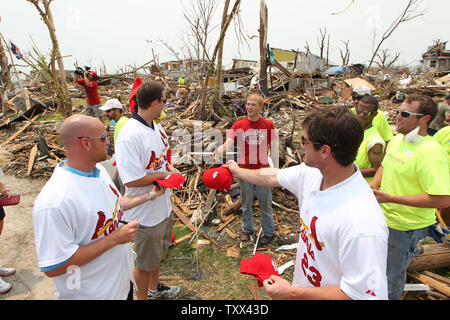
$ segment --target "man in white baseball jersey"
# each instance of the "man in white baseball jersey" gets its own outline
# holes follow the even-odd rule
[[[119,176],[126,187],[125,195],[129,196],[150,191],[156,180],[163,179],[172,172],[179,172],[168,162],[169,141],[162,126],[154,121],[160,117],[166,102],[166,90],[160,82],[151,81],[140,84],[136,95],[139,107],[138,111],[133,112],[131,119],[123,126],[117,138],[116,149],[116,160]],[[137,255],[136,262],[135,277],[138,289],[137,298],[141,300],[147,299],[174,298],[179,294],[180,290],[178,286],[167,287],[159,282],[160,263],[165,258],[172,236],[173,216],[171,212],[170,190],[168,188],[162,196],[139,206],[129,211],[124,215],[130,220],[138,218],[142,227],[138,231],[135,241],[135,248]]]
[[[33,207],[33,220],[37,253],[40,269],[48,276],[53,278],[59,299],[91,299],[100,300],[109,299],[118,300],[132,299],[133,295],[132,285],[133,279],[133,260],[130,241],[134,238],[138,225],[138,219],[122,226],[118,224],[123,219],[123,212],[150,199],[149,193],[142,193],[133,197],[121,197],[106,170],[96,163],[106,160],[108,140],[103,123],[96,118],[83,115],[73,115],[65,120],[61,126],[59,133],[67,153],[67,159],[56,166],[55,170],[37,198]],[[156,194],[162,194],[162,188],[151,190]]]
[[[315,110],[306,116],[303,125],[302,145],[306,153],[305,163],[284,169],[264,168],[257,170],[249,170],[241,168],[234,162],[227,164],[234,177],[259,185],[268,185],[274,187],[283,187],[294,193],[298,198],[300,211],[299,242],[292,285],[281,277],[273,275],[263,282],[264,288],[272,299],[387,299],[386,261],[388,233],[384,216],[370,188],[353,162],[363,137],[362,123],[345,107],[332,107]]]

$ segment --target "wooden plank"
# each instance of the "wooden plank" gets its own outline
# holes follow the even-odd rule
[[[252,282],[247,287],[250,293],[254,300],[262,300],[262,299],[259,293],[258,289],[255,284],[256,283]]]
[[[172,209],[174,212],[188,228],[195,232],[196,230],[196,229],[192,224],[191,222],[183,213],[175,204],[172,204]]]
[[[191,238],[194,233],[195,232],[192,232],[180,238],[176,239],[174,243],[173,242],[173,246],[174,246],[186,240]]]
[[[228,228],[225,228],[225,232],[233,239],[235,239],[239,236],[238,235]]]
[[[13,140],[21,133],[31,125],[41,114],[37,114],[21,128],[17,131],[10,137],[1,143],[0,146],[4,146],[6,145]]]
[[[217,228],[218,233],[219,232],[224,228],[236,218],[236,215],[231,215],[233,216],[229,216],[229,218],[222,224]]]
[[[430,277],[435,279],[436,280],[446,284],[450,286],[450,279],[439,275],[431,272],[429,271],[423,271],[422,273]]]
[[[37,152],[37,150],[38,144],[35,144],[32,148],[30,154],[28,164],[28,168],[26,176],[28,176],[30,175],[36,158]]]
[[[187,216],[191,216],[193,213],[193,211],[188,209],[183,203],[180,198],[173,194],[172,196],[174,200],[176,203]]]
[[[414,273],[408,272],[408,276],[425,284],[445,295],[450,298],[450,288],[449,286],[438,281],[430,277],[423,274],[418,273]]]
[[[22,97],[24,98],[26,106],[26,110],[29,110],[31,107],[29,96],[27,88],[24,88],[23,91]]]

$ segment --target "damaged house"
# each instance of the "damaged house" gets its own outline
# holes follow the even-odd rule
[[[427,51],[422,56],[421,64],[422,68],[422,72],[439,71],[450,71],[450,50],[446,50],[446,42],[440,42],[428,47]]]

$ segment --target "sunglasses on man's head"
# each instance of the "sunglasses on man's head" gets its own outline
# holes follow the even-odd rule
[[[105,142],[107,138],[107,134],[105,134],[99,137],[77,137],[77,139],[99,139],[103,142]]]
[[[412,113],[407,111],[397,110],[396,111],[397,116],[399,114],[400,114],[402,118],[409,118],[413,116],[419,117],[424,116],[424,114],[418,113]]]

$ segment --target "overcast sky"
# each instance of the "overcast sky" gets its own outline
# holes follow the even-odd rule
[[[75,60],[82,66],[89,65],[98,70],[104,62],[109,73],[127,65],[139,66],[152,59],[152,49],[160,62],[176,59],[160,41],[165,42],[178,51],[186,38],[186,21],[183,17],[183,7],[180,0],[55,0],[51,6],[62,55],[71,56],[64,59],[65,69],[71,69]],[[330,37],[330,60],[337,65],[341,62],[339,49],[344,49],[343,41],[349,41],[351,63],[367,63],[371,55],[374,30],[379,38],[407,4],[408,0],[266,0],[269,18],[268,42],[271,47],[304,51],[307,40],[313,53],[318,54],[317,38],[320,28],[326,27]],[[401,53],[399,64],[416,65],[427,48],[436,38],[445,41],[450,40],[450,29],[449,24],[450,0],[420,0],[420,9],[426,9],[425,15],[401,25],[384,44],[382,48]],[[34,41],[41,52],[48,53],[51,46],[49,34],[36,9],[27,0],[0,0],[0,32],[7,41],[12,40],[24,53],[31,49]],[[224,68],[230,68],[233,58],[253,60],[259,60],[259,41],[257,37],[259,25],[259,0],[242,0],[240,13],[247,42],[239,46],[234,35],[234,27],[230,26],[226,39],[224,53]],[[218,4],[215,13],[214,25],[220,24],[224,0],[216,0]],[[190,7],[195,0],[182,0],[186,7]],[[210,44],[212,52],[217,36],[216,32]]]

